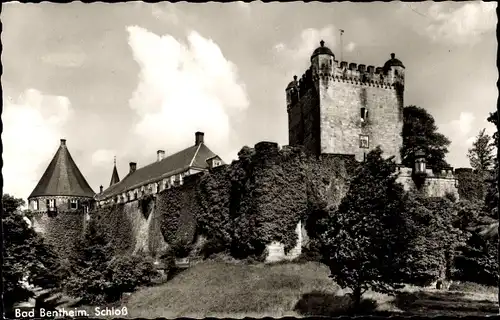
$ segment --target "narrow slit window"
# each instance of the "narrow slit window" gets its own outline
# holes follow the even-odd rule
[[[361,108],[361,120],[364,121],[367,119],[368,115],[368,110],[367,112],[366,108]]]

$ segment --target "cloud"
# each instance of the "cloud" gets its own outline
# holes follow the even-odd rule
[[[223,154],[235,148],[235,145],[229,145],[232,128],[232,121],[238,118],[242,111],[248,108],[249,104],[245,86],[238,78],[236,66],[225,58],[217,44],[194,31],[190,32],[186,44],[169,35],[159,36],[141,27],[131,26],[127,28],[129,35],[129,42],[135,61],[140,65],[139,83],[130,100],[130,106],[140,118],[133,131],[143,142],[143,147],[154,149],[159,148],[166,148],[167,154],[193,144],[195,131],[205,131],[205,140],[215,153]]]
[[[287,78],[291,77],[290,75],[301,73],[306,68],[312,53],[320,44],[321,40],[325,41],[325,45],[333,51],[337,48],[337,39],[338,29],[332,25],[328,25],[320,29],[309,28],[302,31],[299,36],[294,39],[288,44],[281,42],[273,46],[273,50],[276,55],[279,56],[283,68],[287,74]]]
[[[496,7],[496,3],[474,2],[468,2],[457,9],[449,11],[444,9],[446,7],[441,3],[435,3],[428,9],[428,15],[433,21],[426,29],[427,35],[433,40],[437,42],[443,42],[460,45],[465,44],[475,44],[483,33],[495,30],[497,24],[497,20],[495,12]]]
[[[4,97],[4,109],[2,115],[2,121],[4,125],[4,130],[2,134],[4,166],[2,172],[4,180],[4,192],[9,193],[17,197],[27,198],[35,186],[55,153],[59,144],[59,139],[64,138],[63,127],[72,114],[72,110],[69,99],[65,97],[46,95],[35,89],[28,89],[15,100],[10,97]]]
[[[345,50],[348,52],[352,52],[356,47],[356,44],[354,42],[350,42],[345,46]]]
[[[99,149],[94,152],[91,157],[92,165],[95,166],[104,166],[109,169],[111,161],[113,161],[114,157],[115,155],[116,157],[116,153],[114,150],[104,149]]]
[[[297,60],[302,60],[306,59],[311,55],[313,50],[318,47],[321,40],[325,40],[325,46],[328,46],[332,50],[337,47],[336,40],[337,39],[336,34],[337,30],[333,25],[329,25],[321,29],[308,28],[303,30],[300,35],[289,48],[285,46],[285,51],[292,56]]]

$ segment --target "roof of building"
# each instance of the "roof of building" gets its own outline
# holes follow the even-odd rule
[[[329,55],[334,56],[333,52],[327,47],[324,46],[324,42],[322,39],[320,42],[320,47],[314,50],[313,54],[311,56],[311,60],[316,56],[320,54],[325,54]]]
[[[67,148],[65,139],[61,139],[61,144],[49,165],[31,194],[28,198],[43,196],[69,196],[92,197],[96,194],[91,188],[75,163],[70,154]]]
[[[111,186],[119,182],[120,181],[116,166],[116,160],[115,158],[114,166],[111,179],[110,182],[110,186]]]
[[[395,54],[393,53],[391,53],[391,59],[387,61],[384,65],[384,69],[387,69],[391,67],[392,66],[399,66],[404,68],[404,66],[402,62],[399,59],[395,58]]]
[[[154,162],[148,165],[138,169],[133,172],[128,174],[119,182],[111,186],[95,197],[99,200],[108,198],[145,184],[151,182],[157,181],[161,177],[168,177],[175,174],[181,173],[191,168],[208,169],[209,164],[207,162],[208,159],[216,156],[203,142],[202,144],[194,145],[176,153],[164,158],[163,160]]]

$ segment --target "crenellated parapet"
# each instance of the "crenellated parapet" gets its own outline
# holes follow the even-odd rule
[[[446,168],[444,168],[437,170],[430,168],[426,168],[425,173],[427,179],[455,179],[455,172],[454,168],[450,167]],[[397,173],[401,176],[410,177],[413,173],[413,169],[408,167],[401,166],[397,166]]]
[[[355,85],[360,86],[373,87],[391,90],[396,90],[398,94],[403,92],[404,86],[405,68],[401,61],[395,58],[395,53],[391,54],[391,59],[386,62],[382,67],[376,67],[372,65],[368,65],[345,61],[337,61],[331,50],[324,46],[323,40],[320,47],[316,49],[311,58],[311,65],[301,77],[294,76],[294,80],[290,82],[286,89],[288,109],[294,105],[312,89],[314,88],[318,89],[319,84],[327,85],[331,82],[335,82]]]

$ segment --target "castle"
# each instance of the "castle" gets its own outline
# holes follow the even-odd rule
[[[319,47],[313,51],[310,59],[311,64],[299,80],[294,75],[294,80],[285,88],[289,130],[289,145],[302,145],[308,153],[316,155],[327,154],[354,155],[357,161],[363,161],[368,152],[378,146],[382,148],[385,157],[394,157],[397,164],[401,163],[400,150],[403,144],[402,132],[403,124],[405,66],[392,52],[390,59],[382,67],[337,61],[332,51],[321,41]],[[416,187],[429,196],[443,196],[450,193],[459,198],[453,168],[426,168],[425,155],[420,155],[415,168],[398,167],[399,180],[407,190]],[[420,182],[415,180],[415,173],[426,177]]]
[[[400,150],[403,144],[402,131],[403,127],[404,89],[405,67],[395,54],[381,67],[376,67],[336,60],[332,51],[321,41],[319,47],[313,51],[310,60],[311,64],[299,80],[296,76],[285,89],[288,118],[289,146],[300,146],[310,155],[324,158],[320,165],[335,165],[328,158],[339,156],[352,157],[360,163],[369,151],[380,145],[385,157],[394,157],[397,164],[401,162]],[[129,173],[120,181],[115,161],[109,186],[105,191],[101,185],[99,194],[94,193],[72,159],[63,139],[59,149],[29,199],[30,209],[43,215],[38,219],[43,230],[59,223],[54,234],[67,233],[69,223],[60,219],[67,213],[88,212],[91,207],[107,207],[114,204],[124,204],[128,217],[134,224],[134,236],[138,239],[153,226],[154,219],[141,217],[136,204],[138,200],[148,195],[156,195],[164,190],[183,185],[183,180],[190,176],[195,177],[225,163],[205,145],[203,132],[196,132],[194,144],[179,152],[166,157],[163,150],[157,150],[157,161],[138,169],[136,163],[131,161]],[[417,190],[427,195],[441,197],[452,193],[458,200],[457,182],[453,168],[426,168],[425,154],[416,154],[416,163],[412,169],[398,165],[398,181],[402,183],[406,190]],[[282,245],[278,243],[271,243],[268,249],[271,260],[281,259],[284,255]],[[73,220],[74,234],[78,233],[78,225],[84,224],[88,216],[71,215]],[[299,222],[297,229],[299,240],[294,255],[299,255],[303,237],[307,236]],[[65,213],[56,218],[58,212]],[[157,217],[163,213],[156,212]]]

